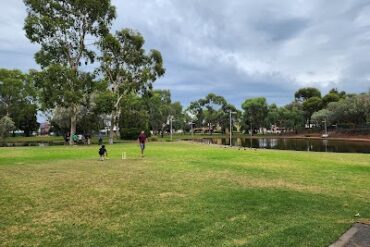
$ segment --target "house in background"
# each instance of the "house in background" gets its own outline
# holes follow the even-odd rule
[[[51,126],[49,122],[44,122],[46,123],[41,123],[39,128],[38,133],[40,135],[48,135],[50,130]]]

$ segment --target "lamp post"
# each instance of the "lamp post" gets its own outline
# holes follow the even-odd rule
[[[229,115],[230,127],[229,131],[230,137],[229,136],[230,140],[230,148],[232,145],[232,117],[231,119],[232,114],[236,114],[236,112],[231,112],[233,111],[229,110]]]
[[[321,137],[327,138],[328,137],[327,128],[327,121],[325,120],[321,122],[325,123],[324,124],[325,128],[325,134]]]
[[[173,120],[173,116],[171,114],[170,119],[170,139],[172,142],[173,138],[173,128],[172,130],[173,123],[172,125]]]
[[[189,123],[191,127],[191,133],[193,139],[194,133],[193,126],[194,122],[191,122]]]

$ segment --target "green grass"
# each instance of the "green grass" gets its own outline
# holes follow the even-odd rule
[[[138,145],[131,143],[108,146],[110,159],[103,162],[97,160],[97,146],[0,148],[0,246],[292,246],[328,246],[356,221],[355,214],[359,212],[364,219],[370,218],[370,156],[361,154],[341,154],[232,149],[180,142],[172,143],[148,143],[145,158],[140,158]],[[122,151],[127,152],[128,160],[121,160]]]

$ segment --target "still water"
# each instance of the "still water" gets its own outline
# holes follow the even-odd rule
[[[246,138],[236,138],[232,139],[232,146],[237,146],[251,148],[273,149],[284,150],[306,151],[323,152],[353,153],[370,153],[370,142],[360,141],[342,141],[338,140],[314,139],[303,139],[281,138],[258,138],[254,139]],[[229,139],[225,138],[206,138],[197,141],[209,144],[229,145]]]

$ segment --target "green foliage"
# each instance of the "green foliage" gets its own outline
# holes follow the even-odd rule
[[[52,109],[58,106],[64,108],[78,107],[79,106],[87,103],[96,86],[95,76],[90,73],[75,71],[74,70],[58,64],[53,64],[41,71],[42,72],[33,71],[32,74],[35,86],[40,90],[39,96],[42,103],[43,109]]]
[[[313,113],[322,109],[326,102],[328,102],[331,100],[336,100],[334,99],[333,99],[333,95],[325,97],[325,101],[321,101],[321,93],[318,89],[309,87],[307,88],[302,88],[298,90],[295,94],[295,100],[298,102],[302,103],[303,109],[305,112],[306,121],[307,121],[309,127],[311,127],[311,118]],[[334,93],[333,89],[332,92]]]
[[[31,132],[37,130],[38,126],[37,120],[37,116],[36,93],[32,85],[29,75],[25,74],[18,70],[14,70],[0,69],[0,117],[7,115],[14,121],[16,130],[17,129],[23,130],[26,136],[30,136]]]
[[[93,63],[95,59],[95,54],[91,46],[86,45],[86,37],[98,37],[107,34],[112,21],[115,17],[115,9],[111,4],[111,0],[86,0],[82,1],[78,0],[24,0],[27,10],[27,14],[24,27],[27,37],[31,42],[39,44],[41,48],[35,55],[36,62],[40,65],[43,70],[42,72],[34,72],[35,84],[41,92],[40,99],[44,107],[49,109],[57,106],[69,109],[71,113],[70,118],[70,133],[76,132],[77,110],[87,100],[94,89],[94,76],[89,73],[80,72],[80,68],[83,59],[86,66],[89,63]]]
[[[119,30],[115,35],[111,34],[108,34],[103,37],[99,43],[99,47],[102,53],[101,57],[99,59],[101,62],[101,70],[110,83],[112,92],[119,96],[131,93],[132,92],[144,92],[151,89],[154,81],[165,73],[162,57],[159,51],[151,50],[147,55],[143,46],[145,42],[143,36],[138,32],[128,29]]]
[[[87,107],[80,106],[77,112],[77,126],[76,131],[77,133],[90,134],[104,128],[103,120],[101,115],[93,111]],[[71,113],[69,109],[67,108],[56,107],[52,113],[52,117],[50,121],[52,127],[51,131],[56,132],[63,135],[69,132],[70,128],[70,121],[69,121]]]
[[[333,112],[327,109],[322,109],[322,110],[315,112],[312,116],[312,120],[318,125],[322,125],[322,122],[325,121],[328,123],[326,124],[332,124],[334,120]]]
[[[102,53],[101,57],[99,59],[101,62],[101,69],[110,85],[110,89],[117,97],[117,102],[116,107],[118,106],[121,99],[121,95],[126,95],[133,92],[136,93],[140,92],[143,93],[152,89],[152,83],[159,77],[163,76],[165,72],[163,65],[163,60],[159,51],[153,50],[146,54],[144,47],[145,42],[143,36],[138,32],[128,29],[119,30],[115,35],[111,34],[108,34],[103,37],[99,43],[99,47]]]
[[[35,56],[36,61],[43,69],[51,64],[60,64],[76,69],[81,63],[81,59],[85,59],[85,63],[93,63],[95,58],[94,52],[85,42],[88,36],[98,37],[107,33],[112,21],[115,17],[115,9],[111,4],[111,0],[86,0],[82,1],[70,0],[58,1],[60,0],[24,0],[27,10],[27,15],[24,27],[27,38],[33,43],[41,44],[41,49]]]
[[[290,106],[282,108],[281,113],[281,126],[285,128],[285,130],[292,130],[296,131],[305,127],[305,117],[304,112],[297,107],[293,106]]]
[[[303,109],[306,113],[306,116],[308,120],[309,125],[310,123],[311,117],[313,113],[322,109],[322,103],[321,98],[317,97],[312,97],[303,102]]]
[[[322,107],[325,108],[329,103],[333,102],[337,102],[342,99],[345,98],[346,94],[344,91],[340,92],[339,93],[337,89],[331,89],[329,93],[322,98]]]
[[[173,125],[173,129],[176,130],[184,129],[185,128],[187,124],[186,123],[185,116],[183,113],[183,108],[180,102],[175,102],[170,104],[170,115],[174,117]]]
[[[273,104],[268,106],[268,111],[266,119],[267,128],[268,127],[272,125],[277,124],[280,120],[280,109],[275,105],[277,104]]]
[[[153,50],[147,53],[144,48],[144,38],[140,33],[129,29],[122,29],[114,35],[110,33],[102,37],[99,43],[99,47],[102,54],[99,58],[101,65],[100,69],[109,83],[107,90],[111,91],[112,95],[105,94],[103,98],[97,102],[98,107],[103,108],[105,112],[111,114],[111,126],[110,135],[111,143],[113,140],[113,127],[119,122],[121,101],[128,95],[132,93],[145,95],[152,90],[152,85],[158,77],[164,76],[165,71],[163,64],[163,60],[159,51]],[[157,120],[162,122],[162,119]],[[104,104],[101,106],[98,104]]]
[[[201,127],[205,125],[210,129],[220,126],[224,132],[226,128],[229,128],[229,111],[238,113],[236,107],[228,103],[224,97],[220,96],[210,93],[205,98],[195,101],[191,102],[187,110],[188,115],[193,118],[191,121],[195,123],[196,127]],[[232,115],[233,121],[236,122],[238,115]]]
[[[172,103],[170,90],[153,90],[151,95],[143,98],[147,106],[149,114],[150,122],[150,129],[156,133],[159,131],[164,131],[166,128],[169,132],[169,118],[172,117],[173,119],[173,129],[176,130],[184,128],[185,123],[184,115],[182,112],[182,105],[178,102]]]
[[[243,111],[244,109],[243,120],[242,124],[243,122],[244,129],[248,129],[253,133],[255,129],[257,129],[264,126],[265,121],[268,114],[268,106],[265,98],[261,97],[260,97],[258,98],[247,99],[242,105]]]
[[[136,135],[135,140],[137,137],[141,130],[145,130],[147,134],[149,130],[149,116],[144,100],[140,97],[136,95],[131,94],[124,98],[121,104],[121,114],[119,124],[120,134],[122,139],[126,138],[131,139]]]
[[[116,96],[112,91],[108,90],[104,90],[103,92],[99,92],[94,99],[95,107],[95,111],[99,113],[102,113],[109,114],[113,111],[116,100]]]
[[[37,106],[33,104],[26,104],[19,106],[20,108],[17,114],[11,114],[14,115],[17,128],[23,131],[25,136],[29,136],[31,135],[33,131],[35,131],[39,128],[39,124],[37,121]]]
[[[8,136],[10,131],[14,130],[15,128],[15,124],[13,120],[9,117],[7,116],[3,116],[5,117],[0,118],[0,138],[1,140]]]
[[[171,95],[169,90],[156,90],[152,92],[151,97],[147,97],[143,99],[145,100],[149,111],[149,118],[151,128],[154,132],[158,132],[160,130],[164,131],[163,130],[168,119],[172,112],[171,111]]]
[[[131,128],[120,128],[120,135],[121,139],[128,140],[134,140],[138,139],[139,134],[144,130],[146,134],[147,137],[150,137],[150,133],[149,129],[142,128],[138,127],[135,127]]]
[[[347,124],[355,126],[358,125],[367,125],[370,121],[370,93],[364,94],[349,96],[336,102],[332,102],[328,104],[326,108],[322,111],[314,113],[315,119],[320,119],[325,115],[329,123],[336,124]]]
[[[310,98],[315,97],[321,98],[321,93],[318,89],[310,87],[306,88],[302,88],[295,92],[295,97],[296,101],[304,102]]]

